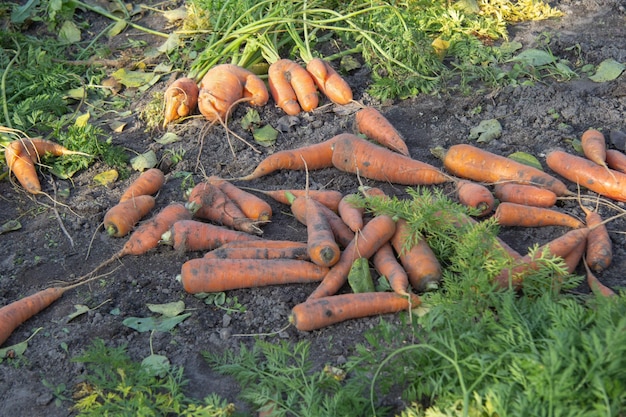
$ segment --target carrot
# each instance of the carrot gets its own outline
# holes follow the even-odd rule
[[[356,233],[363,228],[364,222],[363,216],[364,212],[364,208],[354,206],[350,201],[350,199],[355,197],[355,194],[346,194],[340,201],[338,207],[338,212],[341,218],[351,230]]]
[[[417,295],[411,295],[410,302],[408,297],[391,292],[372,292],[368,293],[351,293],[327,296],[308,300],[293,307],[289,320],[299,331],[310,331],[322,328],[347,320],[377,315],[394,313],[411,308],[419,306],[421,301]]]
[[[369,258],[385,243],[392,237],[396,229],[395,221],[390,216],[384,215],[380,215],[375,217],[364,226],[360,233],[356,234],[354,238],[343,251],[338,262],[333,266],[315,290],[307,297],[311,299],[329,296],[334,294],[345,284],[350,269],[355,259],[360,257]]]
[[[190,191],[187,206],[195,217],[215,222],[235,229],[241,231],[253,234],[262,234],[262,230],[258,226],[258,222],[249,218],[242,212],[241,208],[237,205],[217,186],[207,182],[203,182],[198,184]]]
[[[204,76],[199,85],[198,108],[208,121],[223,121],[232,110],[233,106],[240,101],[245,101],[254,106],[264,106],[270,97],[264,83],[257,75],[246,69],[232,64],[220,64],[210,69]]]
[[[89,156],[89,154],[78,151],[73,151],[57,143],[40,138],[23,138],[21,140],[34,162],[37,162],[38,159],[46,154],[50,154],[54,156],[59,156],[78,155]]]
[[[353,93],[351,88],[345,79],[331,66],[329,62],[320,58],[313,58],[306,63],[306,70],[311,76],[319,89],[333,102],[337,104],[344,105],[349,104],[353,99]]]
[[[237,179],[242,180],[249,180],[256,179],[278,170],[288,169],[291,170],[304,170],[306,165],[309,170],[314,170],[332,167],[333,146],[335,142],[346,134],[341,134],[322,142],[305,146],[297,149],[280,151],[270,155],[260,162],[251,174]]]
[[[396,223],[396,230],[389,241],[398,255],[401,263],[408,275],[409,282],[414,289],[421,292],[434,290],[438,288],[442,277],[442,269],[440,264],[425,238],[420,235],[416,243],[412,246],[408,246],[411,230],[410,232],[409,225],[405,219],[399,219]]]
[[[169,230],[164,233],[161,237],[161,243],[173,246],[174,249],[179,252],[212,250],[226,243],[236,241],[243,241],[260,240],[259,237],[244,232],[228,229],[228,228],[207,223],[196,220],[181,220],[174,223]]]
[[[374,107],[365,107],[356,112],[355,118],[355,124],[356,130],[360,133],[382,145],[399,153],[408,157],[410,154],[404,139],[387,118]]]
[[[138,178],[133,181],[124,192],[120,198],[120,202],[142,195],[151,195],[157,193],[161,188],[165,182],[165,177],[162,171],[157,168],[150,168],[140,174]]]
[[[344,248],[348,246],[354,237],[354,233],[339,216],[339,215],[322,204],[319,208],[324,214],[333,232],[336,242]],[[307,216],[307,211],[306,198],[298,197],[293,199],[290,207],[292,212],[297,220],[308,227]]]
[[[504,183],[499,183],[494,186],[494,194],[497,199],[501,201],[540,207],[549,208],[555,205],[557,200],[556,194],[550,190],[530,185],[519,184],[511,182],[506,182]]]
[[[584,255],[585,251],[587,247],[587,239],[582,242],[577,246],[571,250],[568,254],[562,256],[566,266],[567,272],[571,274],[575,272],[578,266]]]
[[[456,144],[443,153],[434,148],[433,153],[442,159],[445,169],[452,174],[459,177],[485,183],[496,183],[507,181],[538,186],[552,190],[558,196],[572,194],[563,182],[539,169],[484,150],[469,144]]]
[[[239,207],[246,217],[252,220],[263,222],[269,221],[272,216],[272,208],[266,201],[242,189],[228,181],[215,176],[211,176],[206,181],[219,187],[226,195],[231,200]]]
[[[308,253],[307,245],[303,243],[292,242],[292,245],[279,248],[251,246],[249,247],[242,246],[238,247],[228,247],[222,246],[205,253],[204,258],[221,259],[293,259],[311,261],[310,257]]]
[[[313,190],[309,189],[308,192],[309,197],[319,202],[337,213],[339,204],[344,195],[340,192],[335,190]],[[290,196],[297,197],[304,196],[307,194],[307,190],[303,189],[289,189],[267,190],[259,190],[253,189],[267,196],[280,203],[287,205],[291,205]]]
[[[584,132],[581,137],[581,147],[586,158],[601,166],[607,168],[606,159],[606,141],[604,136],[600,131],[593,129],[589,129]]]
[[[165,89],[164,97],[165,107],[163,128],[173,121],[189,115],[194,111],[198,104],[199,88],[195,80],[187,77],[183,77],[176,80]]]
[[[540,247],[536,252],[536,256],[540,256],[546,248],[550,254],[564,258],[573,251],[585,243],[591,229],[585,227],[571,230]],[[498,276],[494,277],[494,282],[499,286],[503,288],[508,288],[519,289],[523,282],[525,275],[533,271],[537,266],[534,259],[528,254],[516,261],[516,265],[510,268],[505,268]]]
[[[495,199],[491,191],[482,184],[466,180],[460,180],[456,182],[455,189],[459,201],[464,205],[478,211],[476,215],[479,217],[485,216],[493,211],[495,204]]]
[[[0,308],[0,346],[6,341],[17,327],[29,319],[49,306],[63,295],[67,288],[63,287],[50,287],[18,300],[4,306]]]
[[[408,295],[409,280],[406,271],[399,262],[390,243],[387,242],[379,248],[373,256],[372,260],[376,269],[380,275],[385,276],[394,292],[401,295]]]
[[[13,173],[13,174],[24,189],[31,194],[41,194],[41,186],[33,160],[28,153],[26,148],[21,141],[15,140],[5,147],[5,158],[9,172]]]
[[[137,197],[123,201],[112,207],[105,213],[104,220],[104,226],[109,236],[118,237],[122,237],[127,235],[137,223],[151,211],[155,205],[155,198],[149,195],[139,195]]]
[[[297,197],[305,200],[307,233],[307,249],[312,262],[318,265],[326,267],[330,267],[337,263],[340,257],[341,251],[335,239],[329,222],[323,211],[321,204],[310,198],[306,197]]]
[[[548,208],[538,207],[506,202],[503,202],[498,205],[494,215],[501,226],[526,227],[563,226],[573,228],[580,228],[585,226],[581,221],[570,215]]]
[[[548,153],[546,157],[546,161],[549,167],[555,172],[565,178],[597,193],[612,199],[620,201],[626,201],[626,174],[616,171],[607,169],[585,158],[574,155],[567,152],[557,150]]]
[[[220,246],[220,248],[228,249],[243,248],[282,249],[301,248],[306,248],[306,242],[300,242],[288,240],[260,239],[253,240],[238,240],[227,242]]]
[[[328,268],[307,261],[288,259],[210,259],[198,258],[187,261],[182,265],[180,279],[186,292],[192,294],[207,292],[220,292],[229,290],[282,284],[319,282],[328,273]]]
[[[280,59],[270,64],[268,71],[268,81],[271,94],[278,107],[282,109],[289,115],[295,115],[299,114],[301,110],[308,112],[316,108],[319,103],[319,98],[314,80],[307,70],[297,63],[288,59]]]
[[[585,207],[581,206],[586,216],[586,224],[591,230],[587,239],[586,261],[588,266],[597,274],[607,268],[611,264],[613,256],[612,242],[605,224],[603,224],[603,219],[600,214]]]
[[[141,255],[152,249],[157,247],[163,233],[167,232],[175,222],[182,220],[187,220],[191,219],[191,213],[182,203],[172,203],[159,211],[154,217],[140,225],[130,236],[126,243],[118,253],[116,257],[122,257],[128,255]]]
[[[618,171],[622,173],[626,173],[626,154],[618,150],[612,149],[606,149],[606,163],[608,167],[614,170]]]
[[[608,297],[613,297],[617,295],[612,289],[604,285],[593,273],[583,257],[583,263],[585,267],[586,273],[587,282],[591,290],[594,294],[603,296]]]
[[[432,165],[408,157],[350,134],[344,134],[333,143],[332,160],[333,166],[342,171],[352,173],[358,173],[359,176],[380,181],[386,181],[397,184],[408,185],[427,185],[440,184],[448,181],[449,177]]]

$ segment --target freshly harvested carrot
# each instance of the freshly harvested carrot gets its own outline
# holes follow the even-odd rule
[[[521,163],[509,158],[489,152],[469,144],[459,144],[451,146],[447,151],[440,152],[437,148],[431,152],[442,159],[445,169],[452,174],[459,177],[485,183],[499,183],[505,181],[510,181],[523,184],[533,185],[551,190],[558,196],[568,195],[572,194],[563,182],[541,170]]]
[[[323,205],[321,205],[320,209],[324,214],[332,230],[337,243],[344,248],[348,246],[354,237],[354,233],[337,214],[329,208]],[[290,208],[292,213],[298,221],[308,227],[307,216],[307,211],[306,198],[298,197],[292,200]]]
[[[593,129],[589,129],[584,132],[581,137],[581,145],[584,155],[588,159],[601,166],[607,168],[606,157],[606,141],[604,136],[600,131]]]
[[[573,228],[579,228],[584,227],[584,223],[570,215],[553,209],[506,202],[503,202],[498,205],[494,215],[498,222],[501,226],[526,227],[563,226]]]
[[[308,251],[307,245],[303,243],[293,242],[293,245],[278,248],[253,246],[228,247],[222,246],[205,253],[204,258],[221,259],[293,259],[311,261]]]
[[[395,221],[390,216],[384,215],[379,215],[370,220],[343,251],[338,262],[333,266],[315,290],[309,295],[308,299],[324,297],[336,294],[339,289],[346,283],[348,274],[353,263],[358,257],[369,258],[385,243],[395,234],[396,226]]]
[[[583,259],[583,263],[585,267],[586,272],[586,276],[587,282],[591,290],[594,294],[603,296],[608,297],[613,297],[617,295],[612,289],[603,284],[591,270],[584,258]]]
[[[293,307],[289,320],[299,331],[310,331],[320,329],[347,320],[397,312],[419,306],[422,302],[418,296],[411,294],[410,298],[393,292],[368,292],[363,293],[351,293],[327,296],[308,300]]]
[[[207,182],[203,182],[197,184],[189,193],[187,208],[192,212],[195,217],[211,221],[245,232],[252,234],[263,234],[262,230],[258,226],[259,222],[251,219],[246,216],[238,205],[234,202],[217,186]]]
[[[419,236],[419,240],[412,246],[408,246],[409,239],[411,236],[409,225],[405,219],[399,219],[396,223],[396,231],[389,241],[398,255],[400,262],[407,273],[410,285],[416,290],[420,292],[431,291],[439,288],[439,284],[442,278],[442,270],[441,265],[426,240],[423,236]]]
[[[337,104],[344,105],[349,104],[353,99],[353,93],[351,87],[343,77],[331,66],[329,62],[320,58],[313,58],[307,62],[306,67],[307,72],[311,75],[317,86],[331,101]]]
[[[322,205],[309,197],[297,197],[305,200],[307,233],[307,249],[312,262],[318,265],[326,267],[330,267],[337,263],[341,255],[341,251],[334,237],[334,235],[327,217],[324,213]]]
[[[587,239],[580,244],[574,248],[567,254],[562,257],[564,261],[566,266],[567,272],[571,274],[575,272],[583,257],[587,247]]]
[[[606,163],[608,167],[614,170],[618,171],[622,173],[626,173],[626,154],[618,150],[612,149],[606,149]]]
[[[307,195],[334,211],[338,212],[339,203],[343,197],[342,193],[338,191],[329,189],[321,190],[290,189],[268,190],[255,190],[271,198],[280,203],[287,205],[291,204],[291,196],[298,197]]]
[[[289,170],[304,170],[306,165],[308,170],[314,170],[332,167],[333,147],[334,143],[346,134],[341,134],[322,142],[291,150],[283,150],[270,155],[260,162],[251,174],[238,178],[240,180],[248,180],[257,179],[278,170],[288,169]]]
[[[409,280],[406,271],[399,262],[390,243],[387,242],[377,250],[372,259],[374,266],[380,275],[385,276],[394,292],[401,295],[408,295]]]
[[[316,85],[312,77],[306,69],[297,63],[289,59],[280,59],[270,64],[268,71],[268,82],[271,94],[278,107],[282,109],[289,115],[295,115],[299,114],[301,110],[308,112],[316,108],[319,103],[319,98]]]
[[[530,185],[519,184],[510,182],[496,184],[494,187],[494,194],[497,199],[503,202],[508,202],[546,208],[550,208],[556,204],[557,198],[556,194],[550,190]]]
[[[149,195],[139,195],[139,196],[123,201],[112,207],[105,213],[104,220],[104,226],[109,236],[116,237],[122,237],[127,235],[139,221],[147,215],[155,207],[155,198]]]
[[[495,204],[495,198],[491,191],[485,186],[479,183],[466,180],[460,180],[456,182],[455,190],[460,203],[468,207],[478,210],[477,216],[480,217],[485,216],[493,211]]]
[[[264,106],[270,98],[264,82],[254,73],[242,67],[231,64],[220,64],[210,69],[204,76],[199,85],[198,108],[208,121],[224,121],[238,101],[245,101],[254,106]]]
[[[249,288],[272,285],[320,282],[328,272],[328,268],[307,261],[288,259],[214,259],[196,258],[185,262],[181,269],[180,279],[186,292],[192,294],[207,292],[219,292],[236,289]]]
[[[355,127],[358,132],[364,134],[367,138],[371,139],[384,146],[406,156],[410,156],[408,148],[404,139],[401,135],[386,117],[375,108],[370,106],[360,109],[355,116]]]
[[[190,115],[197,107],[199,94],[199,87],[195,80],[187,77],[183,77],[176,80],[166,88],[164,95],[165,106],[163,128],[164,128],[171,122]]]
[[[164,233],[161,237],[161,243],[173,246],[174,249],[179,252],[212,250],[226,243],[236,241],[243,241],[260,240],[261,238],[245,232],[238,231],[196,220],[182,220],[174,223],[169,230]]]
[[[217,186],[225,193],[227,197],[234,202],[249,219],[262,222],[265,222],[270,220],[272,216],[272,208],[266,201],[240,188],[227,180],[214,176],[210,176],[206,181]]]
[[[28,192],[35,195],[41,193],[41,185],[35,168],[35,164],[28,152],[26,148],[21,141],[15,140],[5,147],[5,157],[9,172],[13,174],[24,189]]]
[[[228,249],[243,248],[252,248],[275,249],[279,249],[306,248],[306,242],[300,242],[288,240],[260,239],[255,239],[253,240],[239,240],[227,242],[220,246],[220,248]]]
[[[362,229],[364,222],[363,216],[364,214],[364,207],[357,207],[349,201],[357,195],[354,194],[346,194],[340,201],[338,207],[338,213],[343,221],[355,233]]]
[[[431,165],[397,153],[351,134],[344,134],[334,142],[332,154],[332,165],[343,172],[356,173],[362,177],[380,181],[387,181],[394,184],[411,185],[430,185],[439,184],[449,181],[449,177],[437,168]]]
[[[140,174],[138,178],[133,181],[124,192],[120,198],[120,202],[142,195],[152,195],[157,193],[161,189],[165,182],[165,175],[159,168],[150,168]]]
[[[172,203],[159,211],[154,217],[140,225],[130,236],[125,244],[116,256],[119,258],[128,255],[141,255],[158,246],[162,236],[166,232],[178,221],[191,219],[191,213],[182,203]]]
[[[598,273],[607,268],[611,264],[613,256],[612,242],[605,224],[603,224],[603,219],[601,215],[595,211],[590,210],[583,206],[581,206],[586,216],[586,224],[591,230],[587,239],[586,263],[594,272]]]
[[[626,175],[618,171],[608,169],[593,162],[586,158],[581,157],[562,151],[555,150],[547,154],[546,159],[546,163],[554,172],[571,181],[597,193],[612,199],[619,201],[626,201]]]

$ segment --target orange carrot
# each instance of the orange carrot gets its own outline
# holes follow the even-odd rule
[[[408,297],[391,292],[374,292],[372,293],[352,293],[327,296],[308,300],[293,307],[289,320],[299,331],[310,331],[323,328],[347,320],[385,314],[394,313],[419,306],[422,301],[415,295],[411,295],[410,303]]]
[[[266,201],[242,189],[228,181],[214,176],[212,176],[207,179],[208,182],[217,186],[225,193],[227,197],[234,202],[249,219],[262,222],[265,222],[270,220],[272,216],[272,208]]]
[[[199,89],[198,85],[193,79],[186,77],[182,77],[170,84],[165,91],[164,96],[165,107],[163,128],[173,121],[189,115],[194,111],[197,106],[199,93]]]
[[[40,138],[25,138],[19,140],[23,143],[34,162],[37,162],[38,158],[42,157],[46,154],[50,154],[54,156],[80,155],[87,156],[90,155],[79,151],[73,151],[57,143]]]
[[[604,196],[620,201],[626,201],[626,174],[616,171],[608,169],[593,162],[586,158],[581,157],[562,151],[552,151],[546,155],[546,161],[548,165],[554,172],[571,181]]]
[[[112,207],[105,213],[104,220],[104,226],[109,236],[118,237],[126,236],[132,230],[135,225],[151,211],[155,205],[155,198],[149,195],[138,195],[140,196],[123,201]]]
[[[523,164],[512,159],[489,152],[469,144],[458,144],[452,146],[442,154],[435,149],[433,153],[440,157],[443,161],[445,169],[454,175],[463,178],[485,183],[497,183],[505,181],[510,181],[523,184],[528,184],[552,190],[558,196],[572,194],[563,182],[539,169]]]
[[[338,169],[345,172],[356,173],[362,177],[380,181],[386,181],[397,184],[408,185],[428,185],[439,184],[449,181],[449,177],[432,165],[408,157],[350,134],[344,134],[334,142],[332,154],[332,164]]]
[[[364,134],[367,138],[371,139],[384,146],[408,157],[409,151],[404,139],[387,118],[383,115],[374,107],[365,107],[356,112],[355,118],[355,127],[358,132]]]
[[[225,120],[235,104],[240,101],[245,101],[254,106],[262,106],[266,104],[269,98],[269,94],[263,81],[254,73],[242,67],[231,64],[220,64],[210,69],[204,76],[199,85],[199,91],[198,106],[200,111],[206,119],[212,122],[220,120]]]
[[[288,259],[210,259],[198,258],[187,261],[182,265],[180,279],[186,292],[193,294],[205,292],[219,292],[236,289],[285,284],[319,282],[328,273],[328,268],[307,261]]]
[[[501,201],[540,207],[549,208],[555,205],[557,200],[556,194],[550,190],[530,185],[519,184],[510,182],[496,184],[494,187],[494,194],[497,199]]]
[[[354,238],[341,254],[340,259],[330,270],[315,290],[307,297],[311,299],[329,296],[334,294],[346,283],[348,274],[355,259],[360,257],[369,258],[385,243],[392,237],[396,229],[395,221],[390,216],[384,215],[380,215],[375,217],[364,226],[360,233],[356,234]]]
[[[526,227],[563,226],[573,228],[580,228],[585,226],[581,221],[570,215],[548,208],[538,207],[506,202],[502,202],[498,206],[494,215],[501,226]]]
[[[17,327],[29,319],[49,306],[64,294],[68,287],[50,287],[18,300],[4,306],[0,308],[0,346],[6,341]]]
[[[163,233],[167,232],[175,222],[182,220],[187,220],[191,219],[191,213],[182,203],[171,203],[158,212],[153,218],[143,223],[132,233],[127,241],[117,255],[117,257],[122,257],[128,255],[141,255],[152,249],[157,247]]]
[[[622,173],[626,173],[626,154],[618,150],[612,149],[606,149],[606,163],[608,167],[614,170],[618,171]]]
[[[203,182],[196,185],[191,191],[188,198],[187,208],[193,213],[195,217],[213,221],[219,224],[231,227],[237,230],[253,234],[262,234],[262,230],[258,226],[258,222],[248,218],[236,204],[217,186],[207,182]]]
[[[463,205],[479,211],[475,214],[479,217],[485,216],[493,211],[495,204],[495,199],[491,191],[482,184],[466,180],[458,180],[456,184],[455,188],[458,199]]]
[[[279,249],[306,248],[306,242],[300,242],[288,240],[260,239],[255,239],[253,240],[239,240],[227,242],[220,246],[220,248],[228,249],[243,248]]]
[[[586,224],[591,230],[587,239],[586,261],[588,266],[597,274],[607,268],[611,264],[613,256],[612,242],[605,224],[603,224],[603,219],[600,214],[581,206],[586,216]]]
[[[335,190],[313,190],[309,189],[308,191],[304,189],[280,189],[278,190],[255,190],[271,198],[280,203],[287,205],[291,205],[290,196],[297,197],[308,195],[309,197],[314,199],[337,213],[339,204],[344,195],[340,192]]]
[[[386,278],[394,292],[401,295],[408,295],[409,280],[406,271],[399,262],[390,243],[387,242],[376,251],[372,258],[375,267],[379,274],[386,277]]]
[[[587,242],[586,240],[574,248],[567,254],[562,257],[564,261],[566,266],[567,272],[571,274],[575,272],[580,262],[583,258],[585,251],[587,247]]]
[[[278,107],[284,110],[288,115],[295,115],[299,114],[301,110],[308,112],[316,108],[320,102],[315,83],[307,70],[297,63],[288,59],[280,59],[271,64],[268,70],[268,81],[271,93]]]
[[[587,282],[592,292],[597,295],[608,297],[613,297],[617,295],[612,289],[604,285],[593,273],[583,258],[583,263],[585,267],[586,273]]]
[[[340,257],[341,251],[336,241],[328,219],[324,213],[322,205],[309,197],[297,197],[305,200],[307,233],[307,249],[312,262],[318,265],[326,267],[330,267],[337,263]]]
[[[334,143],[345,134],[341,134],[322,142],[305,146],[297,149],[280,151],[270,155],[260,162],[252,173],[246,176],[239,178],[239,180],[248,180],[257,179],[272,172],[285,169],[294,170],[305,170],[305,164],[308,170],[315,170],[325,168],[329,168],[333,166],[332,159]]]
[[[364,208],[355,206],[349,200],[357,196],[354,194],[346,194],[340,201],[338,208],[338,212],[341,218],[351,230],[356,233],[363,228],[364,222],[363,216],[364,212]]]
[[[139,174],[141,175],[132,182],[124,192],[120,198],[120,202],[142,195],[151,195],[157,193],[161,188],[165,182],[165,177],[162,171],[157,168],[151,168]]]
[[[303,243],[293,242],[290,246],[276,247],[250,246],[228,247],[224,245],[205,253],[204,258],[221,259],[293,259],[311,261],[310,257],[308,253],[307,245]]]
[[[5,157],[8,169],[15,176],[18,181],[26,191],[32,194],[41,194],[41,185],[37,173],[33,159],[30,156],[26,148],[21,141],[15,140],[5,147]]]
[[[603,167],[607,168],[606,159],[606,141],[604,136],[600,131],[593,129],[589,129],[582,134],[581,139],[581,147],[586,158]]]
[[[397,253],[401,263],[407,273],[410,285],[417,291],[421,292],[434,290],[438,288],[442,277],[442,269],[440,264],[425,238],[420,235],[416,243],[411,246],[410,241],[411,233],[409,225],[405,219],[399,219],[396,223],[396,231],[389,241]]]
[[[351,88],[344,78],[331,66],[329,62],[320,58],[313,58],[307,62],[306,67],[307,72],[311,75],[317,86],[331,101],[337,104],[344,105],[349,104],[353,98],[353,93]]]
[[[173,246],[174,249],[179,252],[212,250],[226,243],[236,241],[243,241],[260,240],[259,237],[243,232],[229,229],[225,227],[215,225],[196,220],[181,220],[174,223],[169,230],[164,233],[161,237],[161,243]]]

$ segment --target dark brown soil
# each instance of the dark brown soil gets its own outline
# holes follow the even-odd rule
[[[183,262],[202,253],[176,253],[169,247],[162,247],[144,256],[122,258],[113,275],[67,293],[59,301],[17,329],[4,346],[24,341],[36,329],[42,327],[20,361],[0,363],[0,416],[68,416],[71,402],[55,405],[53,391],[42,383],[44,379],[54,386],[65,384],[68,394],[84,375],[84,366],[71,361],[98,337],[113,345],[127,344],[131,356],[139,361],[150,353],[149,333],[139,333],[121,324],[124,318],[149,316],[146,304],[183,300],[193,315],[171,332],[154,334],[153,352],[167,356],[174,364],[184,366],[190,396],[201,398],[214,391],[231,401],[237,401],[237,384],[211,370],[199,354],[202,350],[221,351],[252,343],[256,334],[281,331],[267,340],[309,340],[318,363],[339,364],[355,352],[354,346],[363,340],[363,333],[378,323],[378,318],[349,321],[319,331],[301,332],[286,326],[291,307],[305,299],[314,285],[292,285],[230,291],[246,309],[246,313],[227,313],[185,293],[175,278]],[[468,96],[457,94],[426,95],[381,106],[364,94],[369,76],[364,68],[346,78],[355,89],[355,99],[378,106],[404,136],[413,157],[441,167],[441,162],[429,153],[432,147],[471,142],[468,131],[482,120],[497,118],[503,126],[502,136],[482,147],[500,155],[521,151],[536,155],[545,167],[545,153],[554,147],[573,151],[570,142],[591,127],[603,130],[609,138],[618,138],[626,132],[626,72],[613,82],[595,83],[584,77],[567,82],[544,81],[528,86],[491,91],[479,90]],[[126,239],[109,238],[100,226],[105,211],[117,202],[130,179],[106,189],[93,186],[93,177],[106,168],[98,163],[69,181],[53,180],[57,188],[69,187],[70,196],[61,198],[55,208],[47,198],[32,198],[6,180],[0,182],[0,222],[20,218],[22,229],[0,236],[0,302],[1,306],[60,280],[68,280],[85,274],[118,251]],[[293,125],[280,134],[276,145],[256,153],[232,136],[233,155],[223,128],[215,127],[203,133],[204,122],[198,119],[169,127],[183,137],[183,142],[161,146],[155,141],[163,132],[148,132],[138,115],[154,91],[163,91],[166,83],[159,83],[138,101],[124,133],[111,133],[113,142],[139,153],[152,148],[160,158],[180,147],[186,151],[184,159],[167,173],[167,183],[157,198],[157,210],[173,201],[184,201],[181,172],[193,172],[195,182],[202,179],[201,172],[230,178],[249,173],[260,160],[271,152],[321,141],[353,129],[353,114],[329,105],[293,119]],[[566,15],[560,19],[519,24],[511,28],[511,40],[521,41],[525,48],[535,47],[538,37],[549,33],[551,51],[558,56],[596,65],[608,58],[626,63],[626,13],[623,0],[562,0],[555,3]],[[614,245],[614,263],[598,277],[613,289],[626,284],[625,221],[619,219],[609,225]],[[272,222],[263,227],[265,238],[305,240],[305,228],[290,216],[287,207],[270,201],[275,212]],[[535,229],[503,228],[501,237],[521,253],[536,243],[544,243],[565,231],[559,227]],[[346,193],[356,192],[359,182],[354,176],[331,169],[310,172],[311,189],[331,188]],[[305,173],[282,171],[244,185],[261,189],[297,188],[305,186]],[[260,111],[262,120],[277,127],[286,116],[270,104]],[[377,185],[393,195],[405,195],[404,187],[364,180],[365,185]],[[100,308],[67,322],[77,303]],[[575,202],[560,202],[558,207],[579,217],[583,214]],[[245,113],[245,106],[240,106],[231,120],[237,120]],[[43,181],[46,192],[54,192],[50,182]],[[624,142],[611,145],[624,150]],[[603,208],[602,215],[616,214]],[[130,32],[127,37],[143,35]]]

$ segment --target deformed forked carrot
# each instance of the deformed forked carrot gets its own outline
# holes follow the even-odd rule
[[[343,77],[332,67],[328,61],[320,58],[311,58],[306,65],[306,69],[312,77],[320,91],[321,91],[333,102],[337,104],[344,105],[349,104],[353,98],[353,93],[351,87]]]
[[[199,93],[199,87],[195,80],[187,77],[181,77],[168,86],[164,94],[164,102],[165,106],[163,128],[164,128],[171,122],[190,115],[194,111],[197,106]]]
[[[295,115],[299,114],[301,110],[308,112],[316,108],[319,103],[319,98],[316,85],[312,77],[306,69],[297,63],[289,59],[279,59],[271,64],[268,70],[268,82],[271,93],[278,107],[284,110],[288,115]]]

